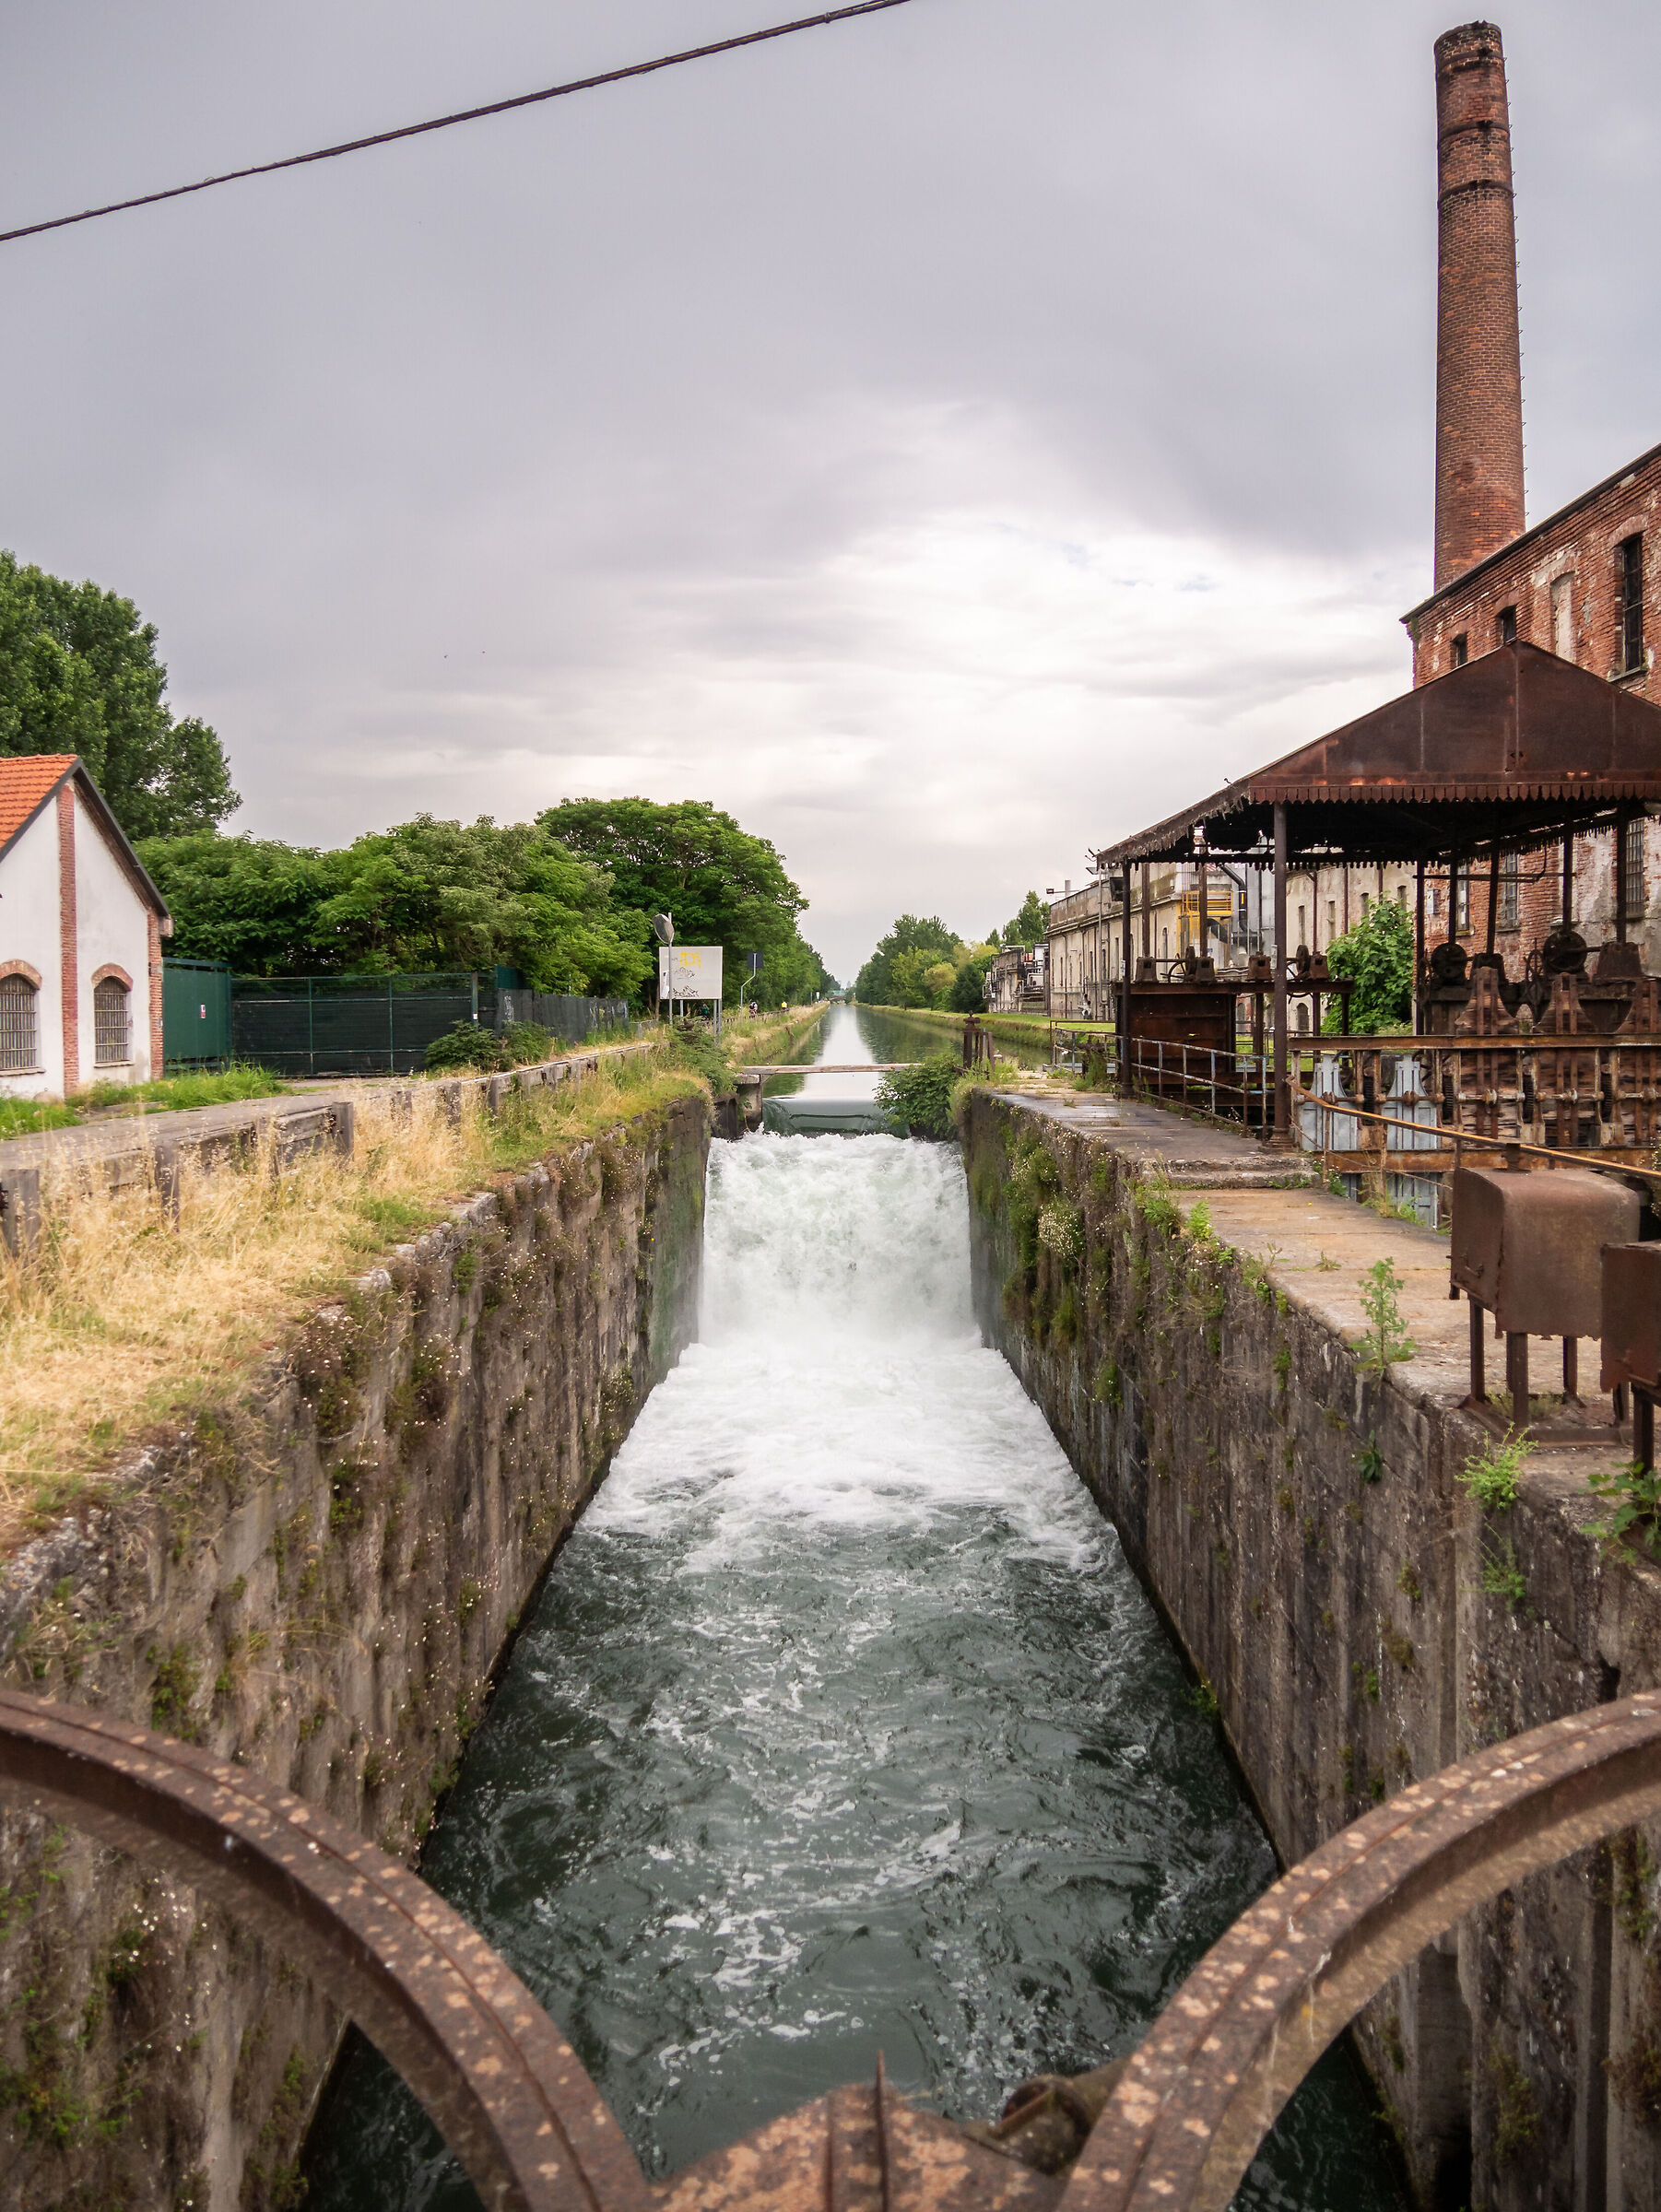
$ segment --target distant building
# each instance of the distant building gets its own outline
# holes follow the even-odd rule
[[[1008,947],[997,951],[986,973],[984,987],[987,1013],[1043,1012],[1044,1008],[1047,947],[1042,944],[1032,947]]]
[[[1107,879],[1099,877],[1077,891],[1068,890],[1050,907],[1047,1010],[1054,1018],[1098,1019],[1112,1016],[1113,989],[1122,972],[1123,931],[1121,908]],[[1131,888],[1132,967],[1146,956],[1163,971],[1200,943],[1198,866],[1178,865],[1133,874]],[[1258,949],[1260,932],[1255,912],[1257,885],[1241,873],[1217,864],[1207,870],[1206,903],[1209,917],[1207,950],[1219,966],[1240,963],[1249,949]]]
[[[57,1100],[101,1077],[124,1085],[161,1074],[161,940],[172,933],[168,909],[77,756],[0,758],[0,1096]]]

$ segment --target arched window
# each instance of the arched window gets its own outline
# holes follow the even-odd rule
[[[129,990],[117,977],[106,977],[94,986],[94,1061],[100,1066],[125,1065],[131,1058],[130,1041]]]
[[[1310,1033],[1310,1011],[1307,1005],[1300,1004],[1296,1010],[1296,1029],[1299,1033],[1305,1034]]]
[[[34,1071],[39,1065],[37,1022],[38,990],[25,976],[13,974],[0,979],[0,1072]]]

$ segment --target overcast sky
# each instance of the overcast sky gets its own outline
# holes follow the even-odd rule
[[[159,625],[174,707],[218,728],[245,802],[235,829],[326,845],[416,813],[518,819],[566,795],[708,796],[775,841],[811,902],[804,930],[845,978],[897,910],[937,911],[966,935],[1008,917],[1026,890],[1083,878],[1085,852],[1407,686],[1402,612],[1430,588],[1435,228],[1431,39],[1455,18],[1419,0],[914,0],[892,12],[406,144],[4,247],[4,543],[24,559],[121,590]],[[194,0],[0,0],[0,228],[529,88],[790,17],[789,0],[300,0],[260,9]],[[1661,438],[1661,308],[1653,226],[1661,194],[1661,7],[1519,0],[1505,11],[1518,201],[1531,520]]]

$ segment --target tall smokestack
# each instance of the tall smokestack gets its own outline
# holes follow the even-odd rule
[[[1507,97],[1501,32],[1493,24],[1476,22],[1449,31],[1434,42],[1438,116],[1439,260],[1435,586],[1436,590],[1524,531],[1525,511],[1519,335],[1514,203]]]

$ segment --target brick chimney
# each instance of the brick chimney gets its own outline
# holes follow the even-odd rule
[[[1524,531],[1525,508],[1517,283],[1508,106],[1501,32],[1493,24],[1477,22],[1450,30],[1434,42],[1438,119],[1439,265],[1434,585],[1437,590]]]

